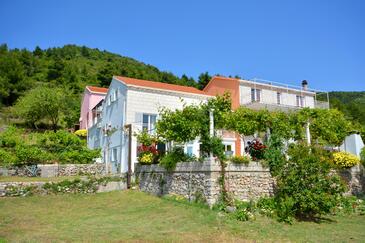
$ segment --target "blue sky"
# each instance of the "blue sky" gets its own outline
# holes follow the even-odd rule
[[[260,78],[297,85],[304,79],[308,79],[310,87],[325,90],[365,90],[365,1],[345,0],[265,1],[261,0],[251,1],[188,1],[126,1],[85,1],[36,1],[1,0],[0,5],[0,43],[7,43],[9,47],[34,49],[37,44],[42,48],[71,44],[84,45],[109,51],[134,58],[162,69],[180,75],[184,73],[195,78],[202,72],[207,71],[211,74],[232,75],[237,74],[245,78]]]

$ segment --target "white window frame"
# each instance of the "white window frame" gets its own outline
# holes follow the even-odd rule
[[[261,100],[262,90],[260,89],[255,88],[251,88],[251,102],[261,102]]]
[[[296,95],[296,106],[299,107],[304,107],[304,96],[298,95]]]
[[[142,116],[142,131],[143,131],[145,127],[144,116],[147,116],[148,117],[147,126],[147,132],[150,134],[154,134],[155,132],[155,128],[157,127],[155,127],[157,120],[157,114],[145,113],[143,113]],[[155,119],[154,127],[152,127],[151,118],[152,117],[153,117],[154,115]]]

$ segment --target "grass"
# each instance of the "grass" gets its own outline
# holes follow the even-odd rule
[[[137,241],[182,241],[189,242],[193,241],[214,242],[237,241],[306,242],[363,242],[365,238],[365,216],[337,216],[321,223],[305,222],[297,222],[292,225],[288,225],[263,217],[259,217],[254,221],[240,222],[203,207],[169,200],[152,196],[136,191],[115,191],[115,192],[86,195],[37,196],[22,198],[10,198],[0,199],[0,241],[23,242],[66,242],[83,241],[90,242]]]
[[[57,182],[62,181],[68,179],[68,180],[72,180],[78,178],[80,178],[80,176],[68,176],[52,177],[48,178],[38,177],[27,177],[9,176],[0,176],[0,182],[51,182],[49,181]]]

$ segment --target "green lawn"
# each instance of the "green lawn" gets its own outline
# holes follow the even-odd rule
[[[320,223],[304,222],[297,222],[293,225],[286,225],[264,217],[259,217],[255,221],[239,222],[209,209],[156,197],[137,191],[118,191],[114,192],[86,195],[37,196],[22,198],[12,198],[0,199],[0,241],[5,240],[12,242],[52,242],[61,241],[66,242],[83,241],[104,242],[128,240],[133,241],[207,241],[211,242],[255,240],[259,241],[322,242],[365,242],[365,216],[354,216],[332,217],[330,221]]]

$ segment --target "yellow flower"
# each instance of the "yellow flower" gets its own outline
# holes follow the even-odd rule
[[[73,133],[76,135],[82,137],[86,137],[87,135],[87,130],[85,129],[80,129],[82,130],[78,130]]]
[[[146,153],[142,154],[139,158],[139,161],[142,163],[148,164],[152,163],[153,159],[153,154],[151,153]]]
[[[356,165],[360,163],[360,159],[356,156],[352,154],[345,152],[335,152],[333,155],[334,161],[333,159],[334,164],[341,167],[342,168],[348,168]]]

